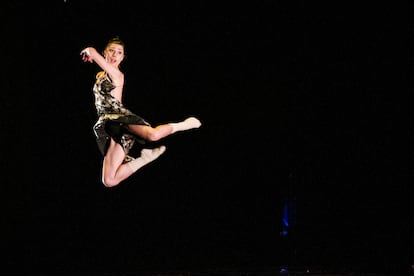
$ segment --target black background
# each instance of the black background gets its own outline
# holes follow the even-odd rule
[[[414,259],[412,180],[413,171],[411,89],[404,85],[411,71],[404,66],[412,60],[412,53],[404,46],[411,45],[412,24],[395,5],[316,4],[305,1],[284,2],[262,1],[247,3],[171,2],[77,1],[66,0],[52,3],[6,4],[10,9],[4,29],[8,38],[1,44],[11,51],[3,51],[9,69],[3,69],[7,80],[1,98],[4,112],[3,137],[14,139],[14,143],[2,145],[17,162],[3,161],[5,185],[8,263],[19,268],[23,261],[33,271],[92,271],[96,272],[154,270],[276,267],[285,266],[320,268],[336,270],[409,271]],[[203,123],[202,128],[170,136],[163,141],[168,148],[164,155],[115,188],[105,188],[100,181],[101,156],[96,146],[92,130],[96,117],[91,89],[98,66],[82,62],[79,53],[87,45],[103,50],[107,40],[116,35],[125,41],[127,58],[122,65],[126,78],[124,104],[155,125],[196,115]],[[289,233],[282,237],[283,206],[288,201],[293,203]],[[14,62],[23,56],[24,62]]]

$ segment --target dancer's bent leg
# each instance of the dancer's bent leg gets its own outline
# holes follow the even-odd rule
[[[141,152],[141,156],[138,158],[127,163],[127,164],[133,172],[135,172],[142,167],[158,158],[159,156],[165,152],[166,148],[165,146],[160,146],[160,147],[152,149],[142,149]]]

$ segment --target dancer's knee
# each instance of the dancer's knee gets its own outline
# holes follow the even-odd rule
[[[119,184],[121,182],[117,180],[113,177],[105,176],[102,177],[102,182],[104,186],[108,188],[113,187]]]

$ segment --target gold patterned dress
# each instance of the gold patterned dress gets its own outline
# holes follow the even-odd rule
[[[130,160],[133,157],[127,156],[135,141],[137,141],[142,144],[146,144],[145,140],[130,133],[125,126],[130,124],[143,125],[150,125],[147,121],[129,110],[117,99],[111,95],[111,91],[115,88],[109,77],[105,74],[99,74],[93,87],[93,91],[95,98],[95,105],[98,117],[97,121],[93,127],[94,132],[99,150],[105,156],[109,146],[110,138],[122,146],[125,152],[125,162]]]

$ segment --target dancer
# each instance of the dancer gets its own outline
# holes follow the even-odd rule
[[[107,187],[112,187],[119,184],[145,165],[153,161],[166,151],[165,145],[153,148],[143,148],[139,157],[135,158],[128,155],[131,149],[136,141],[144,145],[148,142],[154,142],[174,133],[200,127],[201,123],[196,117],[190,117],[180,122],[169,123],[163,124],[153,127],[148,121],[132,112],[123,105],[122,100],[124,81],[124,75],[119,66],[125,57],[125,43],[118,37],[114,37],[108,41],[102,55],[93,47],[88,47],[84,49],[80,53],[84,62],[94,62],[102,69],[97,74],[93,90],[98,119],[93,128],[96,138],[97,144],[103,156],[102,177],[103,184]]]

